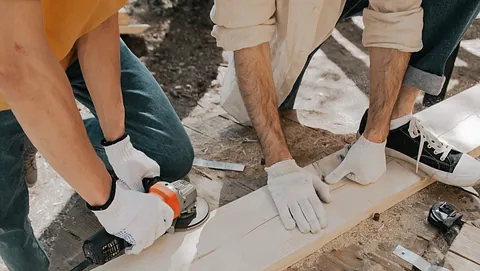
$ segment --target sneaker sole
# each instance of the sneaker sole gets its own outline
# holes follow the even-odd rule
[[[429,176],[430,176],[440,182],[450,185],[455,186],[459,186],[455,184],[460,183],[467,182],[471,184],[461,186],[471,186],[477,183],[478,180],[471,180],[471,177],[465,176],[467,177],[456,176],[452,173],[441,171],[437,169],[431,167],[420,162],[418,168],[425,172]],[[397,151],[390,148],[386,148],[386,153],[387,155],[409,163],[415,166],[417,162],[416,160],[402,153]]]

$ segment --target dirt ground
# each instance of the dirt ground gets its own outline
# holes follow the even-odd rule
[[[151,8],[152,4],[148,5],[146,1],[138,1],[126,7],[131,13],[133,21],[147,24],[151,26],[148,30],[141,34],[133,36],[123,36],[124,41],[149,69],[158,81],[181,119],[185,118],[192,109],[196,106],[198,101],[208,89],[211,83],[217,76],[217,68],[223,62],[221,49],[216,46],[216,41],[210,34],[213,26],[210,19],[209,14],[213,1],[199,1],[180,1],[174,8]]]

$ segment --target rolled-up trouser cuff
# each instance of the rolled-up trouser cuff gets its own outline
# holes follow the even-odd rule
[[[437,95],[441,92],[443,85],[445,81],[445,76],[441,76],[430,73],[419,69],[412,66],[408,66],[406,73],[404,77],[403,84],[419,89],[431,95]]]

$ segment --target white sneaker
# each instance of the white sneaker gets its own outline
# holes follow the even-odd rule
[[[480,162],[471,156],[456,150],[450,146],[442,142],[437,138],[422,125],[418,119],[412,118],[409,122],[402,126],[389,132],[386,145],[386,154],[411,163],[435,179],[446,184],[462,187],[472,186],[479,182],[480,178]],[[367,110],[362,119],[359,129],[361,135],[365,129],[368,112]]]

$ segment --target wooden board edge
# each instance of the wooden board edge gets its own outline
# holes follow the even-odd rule
[[[119,25],[126,25],[130,24],[130,17],[126,9],[123,6],[118,12],[118,17]]]
[[[461,256],[449,250],[445,256],[444,263],[444,267],[449,269],[451,271],[480,271],[480,265],[477,264],[468,260]]]
[[[472,253],[472,251],[479,251],[471,246],[478,246],[478,239],[480,235],[480,229],[472,225],[465,223],[459,233],[456,237],[449,249],[449,251],[454,253],[468,260],[477,264],[480,264],[480,259],[478,253]]]
[[[121,25],[119,26],[120,32],[120,34],[139,34],[143,32],[149,28],[151,26],[147,24],[131,24],[129,25]]]
[[[480,146],[476,148],[468,153],[470,155],[475,158],[476,158],[480,157]]]

